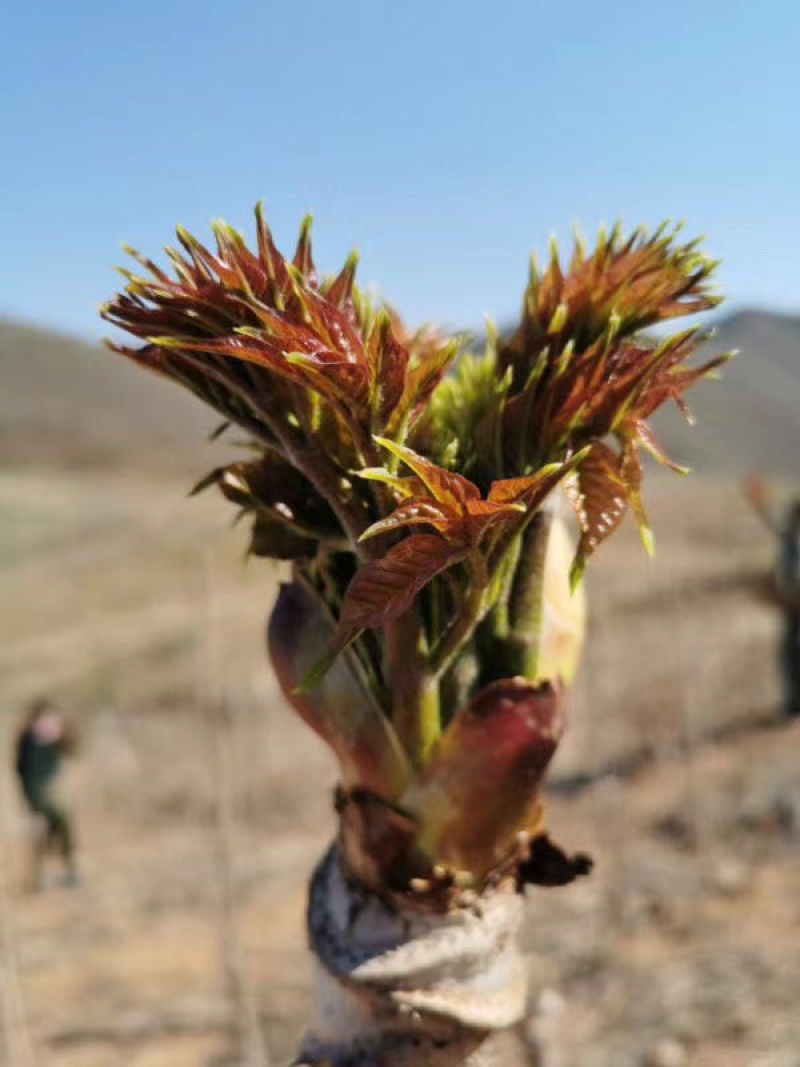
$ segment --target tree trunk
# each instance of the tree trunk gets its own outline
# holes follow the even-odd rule
[[[539,1059],[520,1031],[527,1005],[526,972],[516,943],[523,912],[523,897],[512,890],[493,890],[442,916],[393,908],[349,879],[343,869],[335,844],[322,859],[311,880],[308,914],[309,939],[315,959],[314,996],[310,1022],[295,1067],[326,1064],[332,1067],[485,1067],[532,1067]]]

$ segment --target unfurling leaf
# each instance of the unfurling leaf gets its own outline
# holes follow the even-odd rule
[[[576,513],[581,534],[570,577],[571,584],[574,589],[583,573],[587,559],[600,543],[618,527],[628,507],[630,491],[621,473],[620,458],[608,445],[599,442],[594,445],[578,470],[575,480],[566,486],[566,493]]]
[[[466,707],[460,711],[437,743],[427,764],[401,802],[419,821],[421,825],[420,848],[435,861],[471,872],[478,879],[501,863],[514,848],[516,835],[521,832],[534,834],[539,831],[540,808],[539,791],[546,768],[563,730],[563,711],[560,690],[548,683],[537,686],[519,677],[495,681],[478,693]]]
[[[412,427],[423,411],[433,392],[458,354],[463,344],[463,338],[442,339],[439,335],[428,331],[422,331],[406,341],[410,356],[402,395],[386,422],[386,433],[394,439],[401,434],[405,426]]]
[[[658,463],[679,474],[689,474],[689,468],[678,464],[667,456],[655,438],[648,424],[642,419],[638,419],[631,425],[624,423],[621,427],[621,434],[627,437],[631,437],[655,459]]]
[[[368,537],[404,526],[429,523],[452,544],[476,548],[486,532],[499,526],[511,533],[519,524],[519,516],[534,511],[582,455],[572,457],[568,463],[549,464],[531,476],[497,481],[490,485],[487,499],[482,499],[479,488],[466,478],[443,468],[408,448],[382,438],[375,439],[413,470],[419,483],[414,494],[402,502],[389,517],[371,526],[363,536]],[[402,493],[402,483],[394,486]],[[382,476],[372,471],[372,476]]]
[[[391,452],[408,466],[424,484],[434,499],[439,503],[451,508],[462,510],[467,500],[480,500],[480,489],[466,478],[446,470],[410,449],[385,438],[377,437],[378,443]]]
[[[319,286],[311,252],[310,217],[304,220],[293,261],[286,260],[276,247],[259,205],[256,211],[257,252],[250,251],[241,235],[224,223],[215,224],[216,252],[212,252],[179,226],[178,238],[183,250],[169,249],[174,279],[140,254],[131,252],[151,277],[138,277],[127,271],[128,287],[103,308],[102,316],[139,340],[140,347],[110,346],[137,362],[188,387],[227,419],[280,453],[303,474],[312,471],[329,504],[337,510],[341,471],[363,467],[363,452],[374,432],[404,433],[460,346],[429,332],[407,336],[397,316],[376,315],[354,284],[356,258],[351,256],[340,273],[330,284]],[[350,537],[362,531],[369,500],[357,489],[348,504],[351,522],[344,524]]]
[[[333,642],[336,626],[322,599],[302,581],[281,585],[277,602],[271,616],[268,631],[269,654],[284,696],[305,722],[329,744],[339,761],[345,786],[352,787],[359,785],[388,800],[396,799],[410,781],[410,765],[391,724],[378,705],[352,653],[346,653],[338,658],[319,685],[311,692],[298,693],[297,688],[303,678]]]
[[[358,571],[348,587],[342,608],[337,646],[343,648],[362,630],[380,627],[395,619],[409,608],[420,592],[437,574],[464,558],[466,550],[451,545],[445,540],[432,534],[413,534],[393,547],[381,558],[367,563]]]
[[[317,285],[317,276],[312,256],[311,243],[311,231],[312,217],[309,213],[303,220],[293,262],[293,264],[300,273],[306,283],[313,287]]]
[[[367,343],[366,352],[370,378],[370,404],[373,411],[373,422],[378,427],[383,427],[389,417],[400,401],[405,387],[409,355],[407,349],[396,340],[392,332],[391,321],[388,314],[384,313],[377,318]]]
[[[716,305],[720,300],[709,293],[708,282],[716,264],[697,251],[697,241],[681,245],[674,242],[679,230],[667,234],[665,226],[650,236],[641,228],[623,240],[620,228],[616,226],[609,237],[601,232],[595,251],[589,257],[575,256],[566,274],[562,271],[556,246],[551,244],[550,265],[541,277],[533,273],[526,293],[523,323],[512,341],[501,350],[501,370],[512,364],[520,386],[532,366],[531,355],[548,345],[552,353],[559,353],[570,339],[578,352],[587,349],[604,336],[607,341],[622,339],[665,319],[696,313]]]
[[[361,537],[363,541],[378,535],[414,525],[427,524],[444,533],[452,523],[452,515],[448,509],[434,501],[420,497],[412,497],[403,502],[386,518],[375,523],[367,529]]]
[[[684,392],[728,357],[719,357],[700,367],[690,369],[683,364],[707,335],[694,327],[656,344],[636,333],[654,323],[703,310],[720,302],[709,292],[709,279],[715,264],[698,253],[696,241],[680,246],[663,228],[651,237],[638,230],[625,241],[617,227],[610,237],[601,234],[596,250],[588,257],[578,249],[568,270],[563,272],[555,248],[544,276],[534,272],[527,293],[519,329],[498,349],[496,375],[513,375],[503,414],[504,473],[520,473],[527,463],[535,468],[614,434],[639,440],[647,448],[645,420],[670,397],[681,405]]]
[[[627,489],[630,505],[637,523],[643,544],[648,554],[653,555],[654,545],[652,529],[642,500],[640,490],[642,475],[641,464],[635,439],[627,439],[623,441],[621,457],[619,461],[621,477]]]

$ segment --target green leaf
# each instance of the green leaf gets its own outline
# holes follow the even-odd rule
[[[402,460],[423,482],[437,502],[460,511],[467,500],[471,499],[476,500],[480,498],[480,491],[473,483],[460,475],[448,471],[410,449],[386,438],[376,436],[375,441]]]

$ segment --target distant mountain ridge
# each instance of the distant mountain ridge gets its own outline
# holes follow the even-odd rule
[[[660,414],[655,421],[656,430],[667,450],[679,460],[701,471],[741,474],[756,471],[800,482],[800,316],[754,309],[736,311],[717,320],[715,335],[702,354],[739,350],[737,357],[723,367],[719,381],[699,384],[688,399],[698,421],[688,434],[679,415],[673,409]]]
[[[207,436],[220,421],[187,392],[94,346],[60,334],[8,320],[0,320],[0,463],[5,466],[40,464],[54,467],[83,465],[171,471],[190,477],[214,465],[220,458],[220,446],[207,444]],[[669,453],[702,473],[738,475],[754,471],[800,481],[800,316],[753,309],[736,311],[717,319],[716,335],[707,347],[708,354],[739,348],[742,354],[724,368],[721,382],[699,384],[690,397],[698,424],[688,433],[677,413],[669,410],[656,417],[656,432]]]
[[[214,464],[214,448],[205,443],[209,434],[221,420],[188,393],[101,348],[69,336],[9,320],[0,320],[0,462],[3,466],[106,467],[155,470],[191,476]]]

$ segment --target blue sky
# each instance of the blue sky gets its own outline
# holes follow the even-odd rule
[[[796,245],[800,236],[800,62],[800,8],[787,0],[648,3],[641,0],[554,3],[382,3],[170,0],[43,0],[13,5],[5,15],[0,75],[2,230],[0,313],[96,337],[106,332],[94,308],[116,288],[121,240],[154,254],[171,239],[178,220],[205,239],[210,218],[220,216],[250,232],[252,204],[262,197],[279,246],[292,246],[302,214],[314,212],[316,259],[322,270],[333,270],[355,243],[361,253],[360,281],[376,284],[409,321],[478,326],[487,312],[503,322],[516,313],[531,249],[545,250],[551,232],[567,241],[574,220],[590,235],[602,220],[657,223],[663,216],[686,219],[689,231],[706,233],[710,252],[725,259],[720,280],[733,305],[755,304],[800,311]]]

